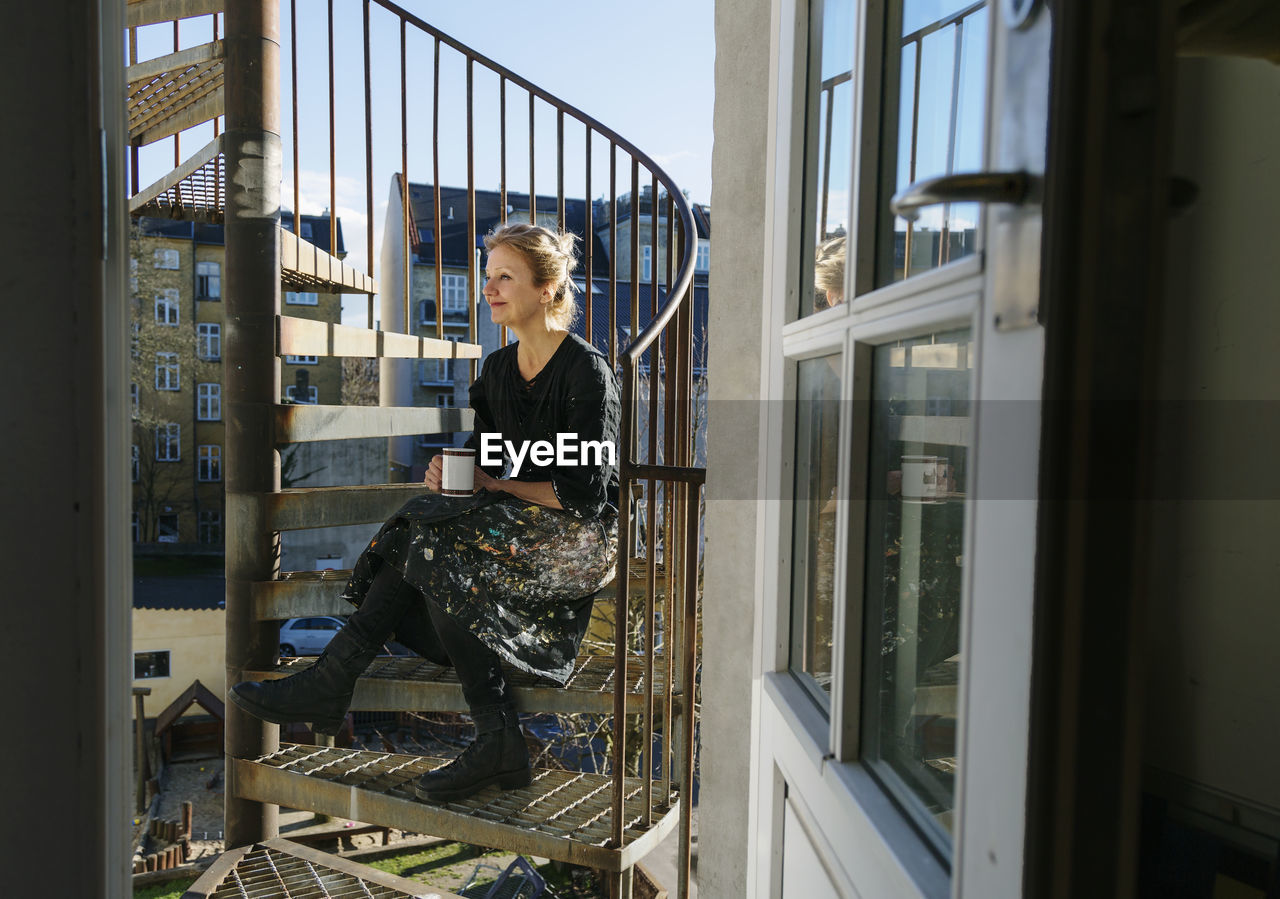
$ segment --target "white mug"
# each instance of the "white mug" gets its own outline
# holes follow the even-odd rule
[[[443,448],[442,462],[441,493],[452,496],[471,496],[474,492],[474,478],[475,450],[470,448]]]

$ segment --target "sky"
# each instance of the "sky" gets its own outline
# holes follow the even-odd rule
[[[640,7],[598,0],[565,0],[552,4],[496,0],[483,4],[402,0],[402,8],[617,132],[664,169],[694,202],[710,203],[714,49],[712,0],[653,0]],[[348,262],[368,272],[363,33],[363,4],[356,0],[335,0],[335,206],[342,223]],[[299,210],[318,215],[330,205],[327,5],[319,0],[297,0],[298,27]],[[374,255],[376,263],[392,174],[402,169],[400,20],[373,2],[370,13],[373,138]],[[434,39],[410,25],[406,31],[405,70],[409,180],[431,182]],[[440,183],[466,187],[465,67],[457,53],[444,45],[441,52]],[[476,188],[497,190],[500,174],[498,77],[476,66],[473,75],[473,130]],[[528,93],[507,84],[507,189],[528,191]],[[281,0],[283,181],[281,203],[291,209],[294,195],[289,0]],[[556,117],[540,100],[535,111],[535,185],[539,194],[556,193]],[[585,196],[585,129],[568,121],[565,130],[566,195]],[[150,185],[174,166],[172,139],[142,149],[139,181]],[[172,27],[156,26],[139,32],[140,60],[173,51]],[[607,139],[593,140],[591,197],[608,194]],[[213,34],[210,18],[184,21],[178,37],[181,49],[209,41]],[[183,134],[179,155],[185,159],[213,138],[211,124]],[[363,325],[366,301],[357,295],[344,302],[344,322]],[[629,187],[629,160],[619,155],[619,190]]]

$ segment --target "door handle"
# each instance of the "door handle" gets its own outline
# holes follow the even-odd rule
[[[1022,171],[1009,172],[986,172],[951,174],[916,181],[894,195],[889,204],[895,215],[913,223],[919,216],[921,208],[946,203],[973,202],[1019,204],[1025,201],[1031,190],[1031,175]]]

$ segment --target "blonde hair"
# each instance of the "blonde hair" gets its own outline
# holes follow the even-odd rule
[[[843,301],[845,262],[845,237],[841,235],[826,240],[817,247],[816,252],[814,283],[815,289],[822,292],[822,297],[814,296],[815,307],[819,309],[835,305]]]
[[[573,294],[575,289],[570,276],[577,266],[575,253],[576,235],[566,232],[557,232],[541,226],[520,222],[512,222],[485,236],[484,245],[489,253],[497,247],[504,246],[518,251],[529,266],[536,286],[553,285],[553,298],[546,311],[547,318],[555,327],[568,330],[578,311]]]

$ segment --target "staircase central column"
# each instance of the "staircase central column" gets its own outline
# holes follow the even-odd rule
[[[279,115],[279,0],[227,0],[225,8],[225,130],[223,143],[226,165],[225,259],[225,367],[227,464],[226,617],[226,687],[241,681],[245,669],[269,667],[273,663],[278,641],[275,622],[254,622],[251,607],[252,583],[274,579],[278,566],[278,536],[269,530],[265,496],[280,489],[280,463],[273,442],[272,411],[279,391],[280,375],[276,349],[276,317],[280,308],[280,185],[282,166]],[[225,796],[225,847],[233,848],[278,835],[278,807],[239,798],[231,758],[255,758],[278,747],[278,728],[253,718],[227,702],[225,728],[226,775]]]

